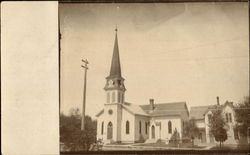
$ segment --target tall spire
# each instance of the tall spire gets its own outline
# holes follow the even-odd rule
[[[115,32],[116,30],[115,39],[113,51],[112,61],[111,66],[110,73],[109,77],[121,77],[121,69],[120,65],[119,50],[118,44],[117,31],[118,31],[117,28],[116,26]]]

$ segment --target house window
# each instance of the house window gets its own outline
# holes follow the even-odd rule
[[[121,80],[116,81],[118,82],[118,85],[121,85]]]
[[[129,134],[129,121],[126,121],[126,134]]]
[[[107,103],[110,103],[110,93],[108,91],[107,96]]]
[[[232,122],[232,116],[230,112],[229,115],[229,122]]]
[[[226,113],[226,122],[229,122],[228,113]]]
[[[211,123],[212,115],[210,114],[208,114],[208,123]]]
[[[139,121],[139,132],[141,135],[141,121]]]
[[[201,141],[202,137],[202,133],[199,133],[198,139],[199,138]]]
[[[113,92],[112,95],[112,102],[115,102],[115,92]]]
[[[102,122],[101,129],[101,135],[103,135],[104,126],[104,122]]]
[[[145,122],[145,133],[146,135],[148,131],[147,130],[147,122]]]
[[[237,128],[234,128],[234,137],[237,141],[239,139],[238,132]]]
[[[172,124],[170,120],[168,123],[168,133],[171,134],[172,132]]]

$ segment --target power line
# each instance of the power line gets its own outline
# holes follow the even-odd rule
[[[188,47],[179,49],[171,50],[164,52],[155,52],[151,54],[148,55],[162,54],[173,53],[182,52],[186,52],[187,50],[191,50],[191,49],[203,47],[216,44],[220,44],[225,42],[239,40],[243,38],[248,38],[248,36],[246,35],[244,36],[242,36],[230,39],[224,40],[213,42],[202,44],[191,47]]]
[[[243,55],[241,56],[226,56],[222,57],[224,56],[220,57],[206,57],[194,58],[190,58],[184,59],[186,58],[180,59],[168,59],[170,58],[164,59],[156,59],[159,61],[197,61],[210,60],[214,60],[219,59],[217,60],[224,59],[230,59],[245,58],[249,58],[249,56],[245,56]]]

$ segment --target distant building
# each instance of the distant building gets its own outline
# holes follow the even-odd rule
[[[183,129],[184,121],[187,121],[189,117],[189,113],[185,102],[155,104],[153,99],[150,99],[149,104],[143,105],[138,105],[126,102],[125,99],[125,93],[126,89],[124,83],[124,79],[121,74],[121,70],[120,63],[118,43],[117,33],[116,31],[111,67],[109,76],[106,79],[106,84],[104,88],[106,92],[106,100],[104,103],[104,107],[97,115],[97,139],[102,139],[105,143],[120,142],[127,143],[142,142],[146,140],[148,142],[155,142],[159,139],[168,141],[170,139],[175,130],[179,133],[181,138],[183,135]]]
[[[210,131],[209,124],[209,120],[212,115],[212,111],[218,108],[221,110],[222,110],[222,116],[226,122],[227,136],[228,137],[224,144],[237,144],[239,139],[239,134],[235,129],[236,122],[235,115],[235,107],[233,106],[233,102],[228,102],[227,100],[224,105],[220,105],[219,103],[219,99],[217,96],[217,105],[203,106],[191,107],[190,114],[190,120],[191,118],[195,119],[197,127],[198,127],[200,131],[199,134],[198,138],[196,138],[197,143],[198,142],[207,143],[216,143],[215,139],[214,139],[213,135],[211,135],[209,131]]]

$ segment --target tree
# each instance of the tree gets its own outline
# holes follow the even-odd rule
[[[219,142],[220,142],[220,146],[221,148],[221,144],[227,139],[227,132],[225,128],[226,123],[225,122],[224,118],[222,116],[222,111],[217,107],[213,112],[212,110],[212,114],[209,126],[210,127],[210,131],[215,138],[216,141]]]
[[[85,130],[83,131],[81,131],[81,118],[79,109],[71,109],[69,117],[63,114],[60,114],[60,142],[61,142],[71,151],[79,151],[88,150],[91,144],[95,142],[96,140],[96,121],[93,121],[90,116],[85,116]]]
[[[239,131],[240,135],[246,137],[247,135],[247,131],[248,131],[247,129],[250,124],[249,113],[250,115],[250,100],[249,96],[248,96],[244,98],[243,102],[239,103],[237,107],[235,108],[236,120],[237,124],[236,125],[236,130]]]
[[[198,136],[199,132],[199,130],[196,124],[195,119],[191,118],[190,120],[185,122],[184,125],[184,137],[190,138],[192,142],[192,146],[194,146],[194,138]]]

